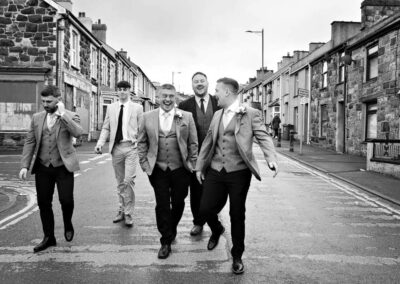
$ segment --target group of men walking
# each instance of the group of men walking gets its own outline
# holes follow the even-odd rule
[[[218,79],[214,97],[209,94],[207,76],[200,71],[192,76],[192,85],[195,95],[176,106],[176,91],[173,85],[165,84],[160,87],[159,94],[160,108],[144,113],[141,105],[134,103],[130,100],[130,84],[125,81],[118,82],[117,89],[119,100],[108,107],[100,136],[94,150],[100,154],[107,139],[117,182],[119,205],[114,222],[124,221],[126,226],[133,226],[135,200],[134,187],[138,161],[143,171],[148,175],[149,181],[154,190],[156,202],[156,217],[157,227],[161,235],[158,257],[165,260],[171,252],[171,245],[177,235],[177,228],[184,211],[186,197],[190,187],[190,203],[193,216],[193,227],[189,233],[193,236],[201,234],[206,222],[212,231],[207,246],[207,250],[213,250],[218,244],[220,236],[224,233],[225,229],[218,216],[229,198],[230,208],[232,244],[232,270],[236,275],[244,272],[242,257],[244,251],[246,198],[252,175],[260,180],[260,174],[252,149],[254,139],[258,143],[271,170],[278,171],[273,143],[265,128],[258,110],[240,105],[238,97],[239,84],[235,80],[228,78]],[[57,244],[54,235],[54,219],[51,205],[55,184],[57,184],[64,221],[64,236],[67,241],[72,241],[74,234],[72,223],[73,201],[73,172],[80,168],[72,142],[72,137],[79,137],[83,131],[79,124],[79,116],[66,110],[61,100],[60,92],[55,86],[48,86],[41,92],[44,111],[34,115],[24,147],[20,177],[25,180],[29,168],[35,175],[38,202],[44,233],[43,241],[33,249],[35,253]]]

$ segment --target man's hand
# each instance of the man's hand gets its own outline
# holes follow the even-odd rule
[[[204,174],[200,171],[196,171],[196,176],[199,183],[200,184],[202,184],[202,181],[205,179]]]
[[[65,107],[63,102],[61,101],[60,101],[56,104],[57,108],[57,111],[54,113],[58,116],[62,116],[65,112]]]
[[[28,170],[27,168],[23,168],[20,170],[19,177],[21,180],[26,180]]]
[[[274,175],[273,176],[274,179],[278,173],[278,166],[276,162],[268,162],[268,167],[269,167],[271,171],[275,171]]]
[[[96,145],[94,149],[95,154],[102,154],[102,146]]]

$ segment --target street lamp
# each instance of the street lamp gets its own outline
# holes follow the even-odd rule
[[[254,31],[248,30],[245,32],[252,33],[261,34],[262,38],[262,67],[261,65],[262,74],[264,74],[264,29],[261,29],[261,31]]]
[[[181,74],[181,72],[178,72],[172,71],[172,85],[174,85],[174,74],[176,73],[177,74]]]

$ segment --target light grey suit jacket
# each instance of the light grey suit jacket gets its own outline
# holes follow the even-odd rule
[[[267,162],[276,161],[276,154],[272,139],[266,130],[259,111],[253,108],[245,106],[245,114],[237,114],[231,119],[237,119],[235,131],[235,138],[239,153],[249,169],[258,180],[261,180],[258,166],[252,151],[253,145],[253,137],[255,137],[262,151]],[[214,115],[212,120],[206,137],[202,145],[196,165],[196,171],[200,171],[204,173],[210,165],[215,152],[216,143],[218,139],[218,132],[220,123],[222,118],[223,110],[218,110]]]
[[[68,171],[73,172],[79,170],[79,164],[76,153],[72,143],[72,137],[80,137],[84,132],[80,124],[80,118],[76,113],[66,110],[63,116],[57,119],[59,120],[55,125],[57,147],[60,153],[63,162]],[[46,123],[46,110],[33,115],[29,131],[28,131],[23,150],[21,163],[21,167],[29,169],[33,175],[35,171],[35,164],[41,142],[44,123]]]
[[[120,107],[119,102],[115,102],[108,106],[105,119],[102,128],[100,136],[97,143],[97,146],[103,146],[109,137],[109,152],[111,153],[114,145],[116,133],[118,125],[118,119]],[[137,142],[138,131],[140,123],[142,119],[143,113],[143,107],[140,105],[131,101],[128,101],[128,106],[126,110],[124,108],[124,112],[127,111],[129,119],[128,120],[127,131],[128,135],[127,139],[133,143]]]
[[[157,159],[159,134],[159,108],[150,112],[145,113],[143,117],[143,121],[140,126],[138,145],[138,150],[139,160],[141,167],[148,175],[152,174]],[[182,110],[178,110],[182,115],[181,119],[176,116],[175,115],[174,120],[176,123],[176,133],[179,147],[184,167],[188,170],[192,172],[196,164],[198,149],[198,145],[197,134],[194,120],[191,113]]]

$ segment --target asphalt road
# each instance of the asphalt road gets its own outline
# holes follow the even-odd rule
[[[111,223],[118,206],[110,155],[97,156],[88,152],[79,153],[82,171],[76,173],[74,225],[76,233],[72,244],[64,241],[61,213],[57,195],[55,195],[53,207],[55,212],[57,246],[39,254],[32,254],[32,247],[41,241],[42,232],[36,205],[32,181],[24,183],[16,181],[12,166],[4,167],[7,159],[0,159],[0,165],[6,173],[0,181],[0,186],[6,184],[20,194],[13,211],[7,210],[7,214],[0,215],[0,283],[237,283],[400,283],[400,209],[368,194],[336,180],[322,175],[282,156],[279,156],[280,173],[274,180],[260,152],[255,149],[262,174],[262,183],[253,178],[247,202],[246,249],[243,259],[246,269],[244,275],[236,276],[231,273],[230,238],[228,204],[220,215],[227,229],[215,251],[207,251],[206,247],[210,232],[207,227],[200,237],[193,237],[189,235],[192,224],[188,198],[184,215],[178,229],[177,241],[173,244],[171,256],[165,260],[158,260],[159,235],[155,225],[154,194],[146,175],[139,169],[136,181],[136,204],[133,228],[128,228],[121,224]],[[10,157],[7,161],[16,163],[18,157]]]

